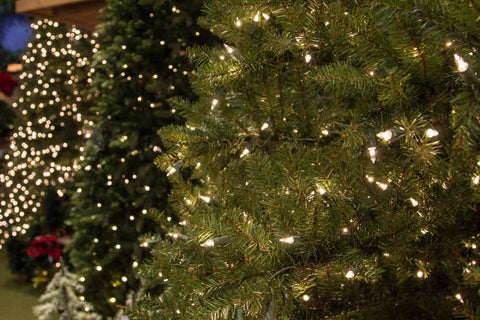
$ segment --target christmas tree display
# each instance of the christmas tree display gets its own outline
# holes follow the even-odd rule
[[[84,289],[79,280],[78,275],[70,272],[63,265],[60,270],[56,273],[48,285],[44,294],[39,299],[39,305],[35,306],[33,310],[39,320],[49,320],[54,318],[60,320],[100,320],[101,316],[92,312],[92,308],[85,300],[84,296],[81,295]]]
[[[89,61],[95,42],[91,35],[74,27],[70,29],[55,22],[47,20],[40,20],[31,25],[35,31],[34,40],[28,44],[28,51],[23,55],[24,71],[19,77],[20,99],[12,105],[16,110],[19,120],[10,137],[10,149],[4,157],[4,163],[0,176],[1,189],[0,196],[0,246],[9,237],[26,233],[33,221],[55,220],[54,226],[46,222],[44,230],[38,230],[44,233],[55,232],[51,228],[59,227],[58,221],[65,214],[66,194],[75,171],[79,169],[77,161],[88,133],[83,130],[86,121],[84,116],[88,103],[88,88],[91,81]]]
[[[172,125],[159,131],[166,150],[156,161],[167,174],[172,184],[171,203],[178,215],[178,221],[165,213],[156,217],[170,232],[153,247],[151,263],[140,268],[144,279],[163,283],[166,289],[158,295],[148,294],[130,311],[132,319],[476,319],[480,317],[478,233],[480,229],[479,201],[480,83],[476,75],[480,67],[478,56],[479,6],[473,1],[335,1],[206,0],[200,23],[224,41],[224,46],[191,48],[189,53],[197,65],[191,79],[200,100],[177,99],[174,106],[186,119],[185,125]],[[189,169],[190,175],[178,174]]]
[[[93,68],[95,72],[93,87],[96,95],[91,128],[92,138],[82,154],[84,160],[80,164],[82,168],[75,177],[76,192],[72,197],[71,221],[75,232],[72,242],[67,249],[70,260],[78,274],[84,279],[86,301],[91,302],[96,312],[108,317],[114,316],[118,311],[117,304],[124,305],[128,294],[140,289],[135,269],[148,252],[148,242],[140,239],[144,234],[161,232],[161,228],[154,224],[147,212],[154,209],[164,212],[172,212],[167,205],[167,195],[170,187],[165,175],[155,167],[154,159],[163,149],[157,133],[159,128],[179,121],[180,117],[166,102],[168,98],[179,95],[193,97],[187,76],[192,69],[186,57],[186,47],[201,41],[208,34],[196,28],[196,18],[200,13],[200,5],[196,0],[183,2],[146,0],[142,1],[129,0],[115,1],[111,0],[104,9],[104,23],[98,28],[100,48],[94,57]]]

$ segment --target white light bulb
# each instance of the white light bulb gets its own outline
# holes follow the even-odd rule
[[[381,132],[377,134],[377,138],[378,137],[388,142],[389,141],[390,141],[393,136],[393,132],[391,130],[387,130],[382,132]]]
[[[302,299],[305,301],[309,301],[310,299],[309,295],[306,294],[302,296]]]
[[[240,158],[242,158],[251,152],[249,150],[248,148],[245,148],[242,153],[241,152]]]
[[[457,67],[457,70],[460,72],[466,72],[469,67],[468,63],[464,61],[462,57],[457,54],[454,55],[454,56]]]
[[[423,271],[419,270],[417,273],[417,277],[419,278],[423,278],[424,274]]]
[[[385,184],[380,182],[376,182],[376,183],[378,186],[380,188],[385,191],[388,187],[388,184]]]
[[[369,155],[372,162],[373,163],[377,162],[376,161],[376,147],[369,147],[368,150]]]
[[[430,128],[426,130],[425,135],[429,138],[431,138],[439,135],[439,133],[437,130],[433,129],[430,129]]]
[[[308,63],[312,60],[312,57],[310,53],[307,53],[305,56],[305,62]]]
[[[198,196],[204,201],[207,203],[210,203],[211,199],[210,197],[206,196],[200,196],[202,195]]]
[[[241,27],[242,24],[240,20],[239,19],[238,17],[235,22],[235,24],[237,27]]]
[[[318,192],[322,195],[326,194],[327,191],[322,187],[317,184],[317,188]]]
[[[218,105],[219,101],[220,100],[214,99],[213,98],[211,106],[211,110],[212,110]]]
[[[293,244],[294,242],[295,241],[293,236],[291,236],[289,237],[280,239],[279,241],[285,243],[289,244]]]
[[[203,247],[214,247],[215,245],[214,240],[210,240],[212,239],[206,241],[202,244],[200,245]]]
[[[261,128],[262,131],[268,128],[269,126],[269,124],[267,123],[263,123],[262,127]]]
[[[234,52],[234,49],[228,45],[226,44],[224,44],[225,47],[228,53],[231,54]]]
[[[351,270],[347,272],[345,276],[346,278],[351,279],[355,277],[355,273]]]
[[[418,204],[418,201],[413,198],[411,198],[409,199],[413,207],[414,205],[414,207],[418,206],[419,202]]]
[[[480,182],[480,176],[476,176],[472,178],[472,182],[474,185],[478,185]]]

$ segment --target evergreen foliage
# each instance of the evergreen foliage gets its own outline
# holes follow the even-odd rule
[[[18,116],[15,127],[11,133],[9,147],[0,175],[1,190],[0,195],[0,223],[1,245],[8,237],[23,234],[36,222],[41,222],[43,228],[42,233],[53,232],[52,228],[62,225],[62,215],[66,211],[67,191],[71,186],[71,180],[78,167],[76,163],[85,140],[83,129],[85,120],[84,113],[88,105],[89,60],[95,40],[87,33],[75,28],[71,29],[48,20],[34,22],[35,35],[23,57],[24,71],[20,76],[20,98],[13,106]]]
[[[60,320],[100,320],[102,316],[91,312],[91,305],[84,301],[84,297],[81,295],[84,289],[76,274],[69,272],[65,266],[62,266],[60,270],[56,273],[48,285],[44,294],[39,299],[39,305],[35,306],[33,310],[39,320],[49,320],[54,318]]]
[[[178,95],[194,97],[188,85],[188,73],[192,70],[186,55],[186,46],[202,41],[206,34],[195,26],[196,17],[201,13],[198,1],[186,1],[182,2],[149,0],[113,0],[107,2],[103,24],[98,28],[100,47],[94,58],[95,77],[93,84],[96,100],[92,110],[92,140],[87,146],[83,156],[82,169],[76,177],[77,192],[73,195],[71,219],[75,232],[72,243],[68,246],[69,256],[76,272],[85,277],[86,299],[92,303],[96,311],[107,317],[115,316],[118,304],[124,305],[128,293],[139,289],[139,283],[133,270],[146,255],[148,242],[138,238],[149,232],[161,233],[161,228],[157,227],[148,216],[147,212],[154,209],[171,213],[171,209],[167,205],[167,196],[170,187],[165,175],[156,168],[153,160],[162,150],[162,145],[157,133],[158,128],[180,121],[177,113],[166,103],[166,99]]]
[[[227,46],[191,48],[190,54],[197,66],[191,80],[199,98],[197,102],[175,99],[175,106],[186,119],[186,125],[170,126],[159,131],[167,151],[158,156],[157,163],[168,175],[173,186],[170,200],[180,219],[173,222],[167,214],[157,216],[172,237],[155,245],[151,262],[141,269],[144,278],[163,282],[167,287],[160,295],[148,294],[131,311],[132,319],[447,319],[478,319],[480,311],[478,256],[480,159],[478,154],[480,133],[478,36],[480,8],[474,1],[446,1],[434,0],[320,1],[206,0],[200,23],[223,40]],[[191,170],[191,175],[178,174],[179,168]]]

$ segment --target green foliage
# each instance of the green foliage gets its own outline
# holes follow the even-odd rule
[[[169,126],[159,131],[167,151],[156,158],[160,168],[169,174],[172,190],[169,198],[180,219],[168,222],[168,215],[156,217],[171,232],[154,246],[150,263],[141,268],[142,276],[167,286],[161,295],[149,294],[130,311],[132,319],[433,319],[477,319],[480,302],[478,277],[472,279],[474,261],[478,261],[479,199],[478,179],[479,82],[475,76],[480,66],[477,58],[479,9],[472,1],[304,1],[206,1],[200,23],[224,41],[228,47],[193,47],[189,51],[197,67],[190,79],[199,98],[195,103],[176,98],[174,105],[186,119],[186,126]],[[468,70],[457,71],[454,53],[469,63]],[[388,129],[392,137],[383,141]]]
[[[4,137],[7,136],[11,129],[13,125],[15,118],[15,113],[12,107],[5,102],[0,100],[0,137]]]
[[[107,2],[103,24],[98,27],[100,46],[94,58],[95,77],[93,83],[93,92],[96,98],[92,108],[92,139],[87,145],[83,154],[82,168],[76,177],[77,192],[72,195],[71,223],[76,232],[68,249],[70,258],[76,272],[85,279],[85,297],[103,317],[112,317],[117,311],[117,304],[125,305],[128,292],[138,291],[140,285],[134,269],[138,262],[146,257],[148,252],[139,238],[146,233],[161,233],[162,229],[153,223],[147,212],[154,209],[171,216],[173,211],[167,204],[167,195],[170,187],[165,175],[156,168],[153,160],[164,149],[156,130],[164,126],[180,122],[181,118],[167,102],[169,97],[180,95],[193,99],[194,95],[188,84],[188,75],[192,68],[186,55],[186,46],[205,40],[208,33],[195,25],[196,18],[200,13],[200,4],[196,1],[185,2],[146,0],[113,0]],[[155,284],[147,285],[153,291],[160,291]]]
[[[31,238],[26,236],[21,237],[13,237],[8,239],[5,244],[5,247],[7,251],[8,261],[8,266],[11,272],[15,274],[19,274],[24,275],[29,279],[33,276],[35,265],[32,259],[27,256],[27,248],[30,246]]]

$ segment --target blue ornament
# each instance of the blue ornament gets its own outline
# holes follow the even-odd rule
[[[13,14],[5,16],[0,19],[0,46],[4,49],[8,51],[14,52],[18,52],[23,51],[30,40],[32,36],[32,29],[30,23],[24,15]]]

